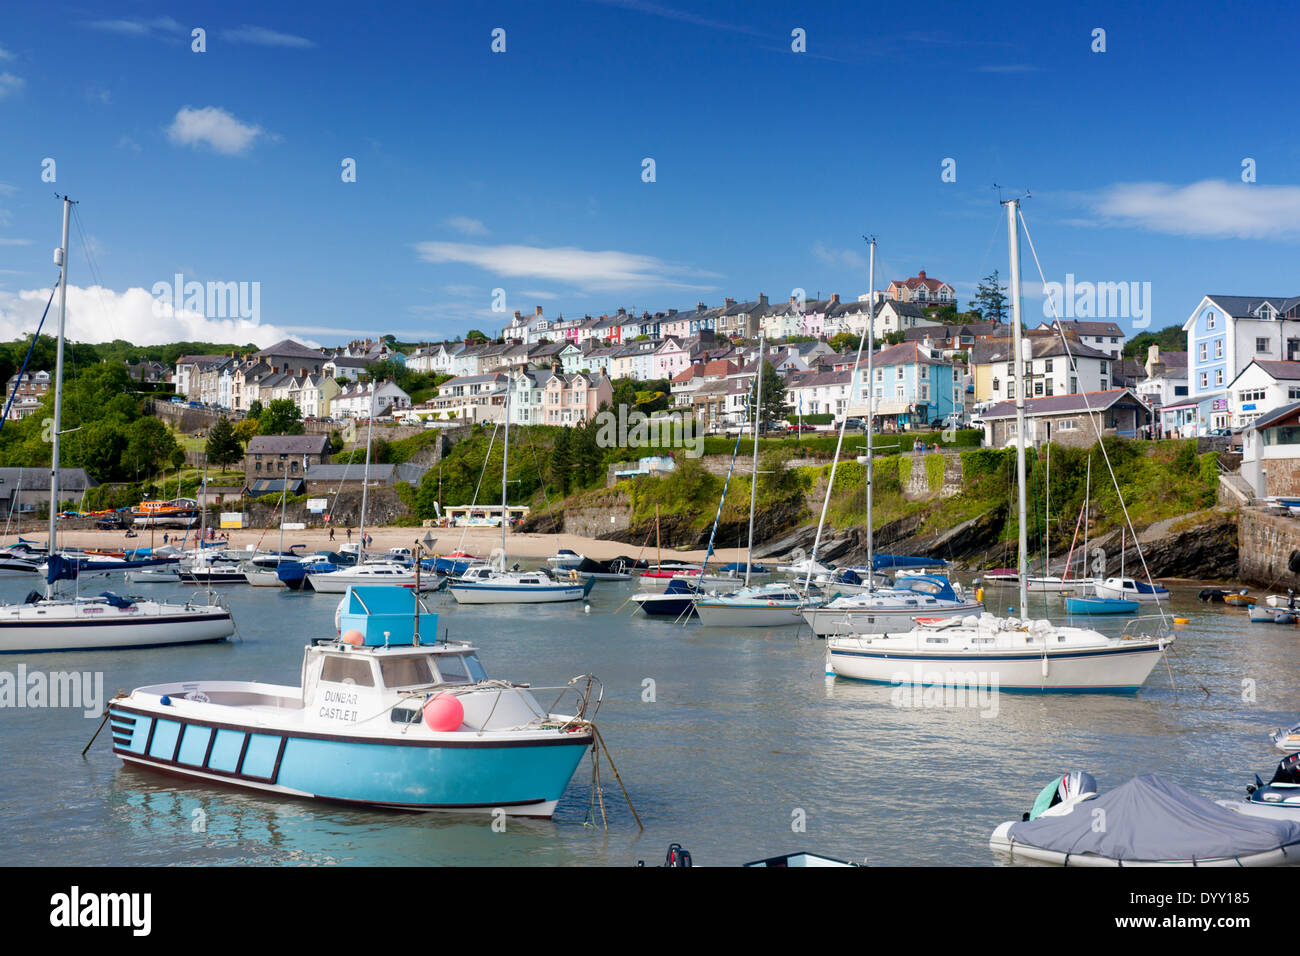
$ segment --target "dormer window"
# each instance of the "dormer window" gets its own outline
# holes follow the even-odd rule
[[[1262,303],[1257,312],[1257,314],[1260,319],[1267,320],[1273,320],[1276,316],[1276,312],[1269,303]]]

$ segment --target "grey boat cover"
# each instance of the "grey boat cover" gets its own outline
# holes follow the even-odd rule
[[[1251,816],[1226,809],[1153,773],[1136,777],[1113,790],[1077,804],[1071,813],[1061,816],[1043,816],[1033,821],[1015,823],[1008,832],[1014,842],[1070,855],[1091,854],[1115,860],[1150,861],[1176,861],[1226,859],[1263,853],[1284,847],[1300,861],[1300,823]]]

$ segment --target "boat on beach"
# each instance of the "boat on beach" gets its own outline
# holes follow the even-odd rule
[[[340,620],[342,634],[317,638],[305,648],[299,686],[250,681],[194,680],[142,686],[108,704],[114,753],[130,765],[287,796],[423,811],[505,812],[512,815],[550,817],[594,737],[585,697],[572,714],[547,713],[527,686],[489,679],[472,644],[437,640],[437,619],[409,589],[359,585],[348,590]]]

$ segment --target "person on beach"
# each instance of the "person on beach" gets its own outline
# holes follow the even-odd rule
[[[328,540],[332,543],[335,539],[335,532],[333,527],[329,528]]]
[[[347,530],[347,538],[349,543],[351,543],[352,537],[352,529],[349,527]]]

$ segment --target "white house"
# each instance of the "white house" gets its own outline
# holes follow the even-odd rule
[[[1280,496],[1294,496],[1300,493],[1300,402],[1294,402],[1263,414],[1251,422],[1242,432],[1242,458],[1241,474],[1259,497]]]
[[[930,318],[923,308],[913,302],[898,301],[887,299],[877,307],[873,333],[877,341],[882,340],[886,335],[924,327],[939,327],[941,323]]]
[[[1253,360],[1228,385],[1229,425],[1234,429],[1246,426],[1268,413],[1283,406],[1300,401],[1300,361],[1279,361]]]

